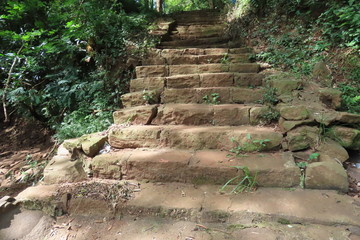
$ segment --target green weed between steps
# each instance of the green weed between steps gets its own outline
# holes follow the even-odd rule
[[[246,137],[246,142],[242,143],[238,141],[233,137],[230,139],[232,143],[234,143],[237,145],[229,150],[230,154],[227,155],[227,157],[238,157],[247,156],[247,155],[243,153],[250,152],[255,152],[264,150],[267,146],[267,142],[268,143],[272,141],[269,139],[252,139],[252,138],[251,134],[247,134]]]
[[[220,104],[219,98],[220,98],[219,94],[217,93],[211,93],[213,94],[203,96],[203,98],[202,99],[205,104],[212,104],[216,105]]]
[[[239,174],[238,176],[234,177],[229,180],[221,187],[220,192],[226,192],[227,187],[231,184],[233,184],[236,186],[233,186],[231,192],[230,190],[230,194],[235,193],[247,192],[254,191],[256,188],[257,182],[256,177],[257,179],[257,171],[253,176],[251,173],[248,167],[244,166],[231,166],[239,171],[240,169],[243,174]]]
[[[320,156],[320,153],[311,153],[306,161],[297,162],[296,165],[300,168],[301,172],[300,179],[300,186],[301,188],[305,188],[305,175],[306,167],[307,167],[309,162],[313,162],[318,160]]]

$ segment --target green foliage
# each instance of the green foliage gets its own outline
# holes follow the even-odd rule
[[[241,143],[234,138],[232,137],[230,141],[236,145],[228,151],[232,154],[229,154],[226,156],[230,157],[234,157],[232,156],[238,157],[247,156],[243,153],[249,152],[260,151],[264,150],[267,146],[267,142],[268,143],[272,141],[269,139],[252,139],[252,138],[251,134],[247,134],[246,137],[246,141],[243,143]]]
[[[230,192],[231,193],[237,193],[253,191],[256,189],[257,179],[256,181],[257,175],[257,171],[253,176],[251,173],[248,167],[246,166],[232,166],[238,170],[241,170],[243,174],[237,176],[233,178],[232,178],[223,185],[219,191],[224,192],[228,185],[231,184],[236,184]]]
[[[271,122],[276,122],[280,117],[280,112],[273,108],[270,108],[270,110],[266,112],[265,112],[259,117],[261,121],[261,123],[268,124],[273,123]]]
[[[341,46],[352,47],[358,49],[360,48],[360,2],[355,0],[349,0],[345,1],[337,1],[328,3],[329,8],[319,17],[318,22],[322,25],[323,29],[323,34],[332,42]]]
[[[165,3],[164,12],[167,13],[171,13],[179,11],[189,11],[196,10],[207,9],[211,8],[209,0],[166,0]],[[218,9],[222,9],[226,4],[229,4],[230,0],[212,0],[214,8]]]
[[[349,80],[348,82],[339,84],[339,89],[342,93],[342,106],[343,110],[353,113],[355,113],[360,114],[360,56],[358,55],[352,55],[347,57],[346,65],[345,70],[348,74],[348,78]]]
[[[21,1],[7,0],[0,7],[0,58],[2,65],[0,71],[0,78],[6,79],[15,57],[18,61],[14,68],[6,97],[10,107],[19,113],[31,116],[48,123],[50,127],[58,131],[57,136],[61,139],[78,136],[84,132],[104,130],[110,123],[111,110],[119,104],[118,100],[120,95],[127,92],[129,80],[131,76],[131,69],[126,65],[126,61],[129,56],[141,56],[147,47],[153,45],[156,40],[149,37],[147,33],[149,14],[141,13],[139,4],[132,0],[120,1],[72,0],[61,1],[27,0]],[[4,89],[0,89],[0,93],[5,94]],[[21,47],[21,54],[16,54]]]
[[[264,91],[263,99],[258,102],[262,104],[272,105],[276,105],[278,102],[279,101],[277,95],[277,89],[269,86],[268,84],[265,88],[265,93]],[[274,114],[276,113],[274,112],[273,112]]]
[[[320,155],[319,153],[313,153],[309,155],[308,161],[318,160],[318,159]]]
[[[211,93],[213,94],[203,96],[203,98],[202,99],[205,104],[212,104],[216,105],[220,104],[219,98],[220,98],[219,94],[217,93]]]

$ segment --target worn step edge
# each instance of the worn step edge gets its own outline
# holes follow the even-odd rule
[[[142,61],[142,66],[155,65],[175,65],[198,64],[221,63],[227,64],[230,63],[249,63],[250,54],[230,54],[224,53],[226,54],[208,55],[170,55],[162,57],[160,56],[155,56],[147,58]]]
[[[265,75],[260,73],[238,73],[229,72],[225,73],[213,73],[193,74],[189,74],[177,75],[166,77],[152,77],[140,78],[134,79],[130,81],[130,92],[135,92],[145,90],[162,90],[166,88],[195,88],[218,87],[249,87],[253,88],[255,87],[262,86]]]
[[[295,164],[293,156],[290,152],[283,153],[279,152],[271,153],[248,153],[241,156],[237,156],[229,151],[203,150],[195,151],[168,149],[141,149],[131,150],[127,149],[122,151],[100,155],[94,158],[91,163],[92,167],[93,176],[98,178],[119,179],[146,180],[158,182],[175,182],[190,183],[198,185],[207,184],[224,184],[229,180],[237,176],[241,179],[245,176],[243,172],[234,168],[233,166],[246,166],[250,171],[252,176],[256,176],[257,186],[266,187],[298,187],[300,183],[301,172],[299,167]]]
[[[244,193],[235,195],[219,194],[219,186],[204,185],[196,186],[188,184],[174,183],[161,185],[150,183],[141,183],[139,192],[134,192],[134,198],[127,201],[114,203],[116,210],[107,201],[75,196],[68,201],[67,210],[73,216],[93,216],[100,217],[124,215],[143,216],[152,215],[175,219],[188,220],[205,223],[214,222],[237,223],[243,219],[252,218],[256,221],[272,221],[276,222],[282,219],[288,220],[291,224],[318,224],[330,226],[345,225],[360,227],[359,206],[359,201],[335,191],[323,190],[312,190],[269,188],[259,188],[256,192]],[[39,185],[25,189],[15,199],[25,208],[35,210],[42,210],[51,216],[56,216],[56,209],[64,207],[64,203],[54,200],[60,185]]]
[[[219,37],[204,37],[195,39],[177,40],[162,41],[160,44],[160,46],[189,46],[207,44],[212,44],[225,43],[229,41],[231,39],[228,37],[221,36]]]
[[[136,74],[137,78],[152,77],[162,77],[178,75],[189,74],[215,73],[227,72],[248,73],[258,73],[260,69],[260,65],[256,63],[228,63],[224,64],[218,63],[212,64],[203,64],[199,65],[195,64],[170,65],[160,65],[138,66],[136,68]]]
[[[253,52],[251,48],[244,47],[242,48],[206,48],[208,49],[200,48],[194,48],[174,49],[152,49],[148,52],[151,54],[158,54],[163,57],[169,56],[180,55],[214,55],[235,54],[240,54]]]
[[[269,127],[251,126],[198,126],[176,125],[151,125],[139,126],[126,127],[122,126],[116,126],[110,128],[108,140],[111,146],[118,149],[133,148],[141,148],[145,147],[152,148],[166,147],[182,149],[192,149],[196,150],[205,149],[228,149],[232,147],[241,146],[243,150],[250,151],[267,151],[279,149],[281,146],[283,134]]]
[[[150,104],[156,104],[160,103],[164,104],[173,103],[196,103],[200,104],[208,102],[218,104],[233,104],[256,103],[261,101],[265,92],[265,88],[254,88],[232,87],[212,87],[210,88],[180,88],[148,90],[128,93],[121,96],[122,103],[125,108]],[[213,93],[217,96],[215,100]],[[210,100],[205,100],[206,96]]]
[[[207,104],[166,104],[162,105],[150,105],[127,108],[115,111],[113,114],[114,123],[118,125],[127,123],[133,125],[148,125],[152,124],[159,125],[201,125],[224,126],[254,125],[261,124],[266,120],[261,113],[269,111],[268,107],[260,105],[228,104],[213,105]]]

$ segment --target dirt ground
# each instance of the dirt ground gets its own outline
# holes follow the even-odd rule
[[[69,216],[64,216],[60,218],[54,219],[44,215],[38,211],[21,211],[15,207],[12,211],[7,213],[0,222],[0,226],[4,227],[0,231],[0,239],[7,239],[30,240],[36,239],[57,240],[68,240],[72,239],[83,240],[95,240],[100,239],[119,240],[123,239],[134,240],[167,240],[171,239],[176,240],[232,240],[258,240],[262,239],[269,240],[320,240],[324,239],[343,240],[359,240],[358,234],[354,233],[359,229],[350,229],[345,226],[326,226],[314,224],[293,224],[281,222],[252,222],[248,219],[239,219],[239,223],[205,223],[203,224],[190,221],[175,220],[149,216],[140,218],[129,216],[113,218],[101,218]]]
[[[32,120],[28,120],[17,118],[12,118],[12,121],[8,123],[4,123],[0,115],[0,197],[7,195],[13,196],[23,189],[32,184],[32,182],[40,180],[42,176],[42,169],[49,158],[54,147],[54,143],[51,138],[51,132],[41,123]]]

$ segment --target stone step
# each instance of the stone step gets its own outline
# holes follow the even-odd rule
[[[225,30],[226,26],[225,24],[213,25],[214,24],[208,25],[201,24],[189,25],[180,25],[178,24],[173,31],[170,32],[173,34],[191,34],[217,32],[222,32]]]
[[[145,90],[161,90],[161,91],[165,88],[180,88],[219,87],[255,87],[263,85],[263,80],[265,75],[256,73],[233,73],[208,73],[198,74],[178,75],[167,77],[150,77],[134,79],[130,81],[130,92],[133,92]]]
[[[245,47],[241,48],[195,48],[173,49],[153,49],[149,50],[150,56],[157,55],[155,56],[165,57],[169,57],[177,55],[222,55],[222,56],[226,54],[239,54],[252,53],[252,49],[250,48]]]
[[[133,197],[126,200],[119,197],[109,202],[100,195],[104,192],[97,192],[92,196],[86,196],[70,192],[71,198],[67,201],[65,210],[70,213],[71,219],[65,219],[64,226],[78,216],[92,216],[99,220],[105,217],[114,217],[114,212],[122,217],[120,226],[124,225],[123,216],[136,224],[135,228],[137,232],[147,232],[137,239],[148,239],[150,229],[155,225],[157,230],[160,225],[152,220],[145,227],[140,227],[139,223],[144,217],[159,216],[167,222],[174,218],[178,221],[193,221],[199,223],[197,226],[211,227],[209,229],[217,229],[221,226],[211,228],[212,224],[217,223],[228,226],[223,230],[226,232],[234,228],[246,230],[235,237],[230,239],[277,239],[280,233],[287,233],[280,239],[331,239],[346,240],[351,232],[358,232],[360,225],[359,207],[360,201],[350,196],[327,190],[307,190],[290,188],[260,188],[253,192],[246,192],[239,194],[222,194],[218,191],[222,186],[212,185],[198,185],[179,183],[149,183],[141,182],[136,190],[127,192]],[[59,210],[61,201],[57,201],[59,193],[63,192],[63,187],[59,184],[52,185],[39,185],[27,188],[15,198],[24,208],[28,208],[45,211],[51,215],[55,215],[51,210]],[[91,182],[69,183],[67,189],[76,189],[80,187],[92,194],[91,186],[102,186],[106,189],[119,185],[121,181],[109,181],[95,179]],[[104,228],[114,232],[107,239],[111,239],[120,232],[116,225],[110,229],[113,223],[105,221]],[[158,239],[176,239],[185,223],[181,223],[173,234],[165,238],[161,234]],[[275,233],[263,232],[264,226],[275,226]],[[223,237],[215,239],[229,239],[233,232],[229,232]],[[191,230],[187,233],[191,236],[203,231]],[[213,231],[209,238],[199,236],[199,239],[213,239],[213,234],[218,231]],[[311,224],[321,224],[309,229],[303,228]],[[328,235],[324,233],[329,231],[331,226],[337,228],[331,230]],[[356,240],[358,233],[349,238]],[[190,230],[196,226],[187,226]],[[249,234],[247,230],[251,230],[254,234]],[[63,236],[68,236],[68,230],[64,229],[67,233]],[[135,186],[138,182],[130,182]],[[112,206],[117,206],[115,212]],[[97,227],[102,223],[95,223]],[[84,222],[78,226],[84,226]],[[155,235],[155,231],[151,236]]]
[[[137,78],[154,77],[162,77],[178,75],[191,74],[214,73],[236,72],[237,73],[258,73],[260,69],[260,65],[256,63],[227,63],[223,64],[219,63],[214,63],[210,64],[194,64],[172,65],[160,65],[138,66],[136,68],[136,74]]]
[[[149,104],[156,104],[161,103],[165,104],[170,103],[192,103],[227,104],[257,103],[261,101],[265,92],[264,88],[252,88],[230,87],[213,87],[211,88],[176,88],[160,90],[147,90],[128,93],[121,96],[123,106],[127,108],[130,107],[139,106]]]
[[[191,126],[179,125],[175,126],[171,125],[148,125],[144,126],[115,127],[109,130],[109,144],[113,147],[118,149],[131,148],[141,148],[145,147],[154,148],[160,148],[165,147],[183,149],[225,149],[227,150],[237,146],[244,151],[266,151],[280,149],[281,145],[283,134],[269,127],[249,126]]]
[[[171,45],[171,46],[158,44],[156,48],[161,49],[179,49],[198,48],[206,49],[211,48],[239,48],[239,46],[243,46],[245,41],[239,40],[236,41],[228,41],[224,43],[209,43],[207,42],[203,44],[199,44],[181,45]]]
[[[222,55],[175,55],[162,57],[160,56],[155,56],[146,59],[142,61],[142,66],[149,65],[160,65],[165,64],[170,65],[193,64],[198,64],[221,63],[225,64],[228,63],[248,63],[250,62],[249,58],[251,54],[224,54]]]
[[[188,46],[207,45],[216,44],[220,44],[227,43],[230,39],[231,38],[224,36],[220,36],[222,37],[213,37],[203,38],[191,39],[167,41],[162,41],[159,46],[165,47],[169,47]]]
[[[226,156],[231,152],[225,151],[211,151],[207,150],[199,151],[188,151],[169,149],[162,149],[158,150],[150,149],[139,149],[137,150],[127,150],[100,155],[94,158],[91,163],[94,177],[101,178],[118,178],[119,175],[123,179],[145,180],[159,182],[175,182],[192,183],[197,185],[206,184],[224,184],[233,177],[240,176],[240,180],[245,176],[243,171],[233,167],[236,166],[245,166],[249,169],[252,176],[256,176],[256,181],[258,186],[267,187],[298,187],[300,183],[300,168],[295,164],[294,159],[291,153],[249,153],[240,157],[234,157]],[[118,166],[118,172],[113,168],[109,166]]]
[[[122,109],[114,112],[113,115],[114,123],[118,125],[123,124],[130,123],[133,125],[148,125],[152,124],[159,125],[205,125],[224,126],[255,125],[261,123],[263,117],[258,113],[267,107],[259,105],[226,104],[220,105],[194,104],[165,104],[163,105],[149,105]]]

